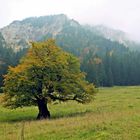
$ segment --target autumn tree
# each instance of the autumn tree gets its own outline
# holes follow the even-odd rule
[[[32,105],[37,105],[39,110],[38,114],[37,119],[41,119],[50,118],[50,112],[48,111],[47,104],[49,102],[58,100],[61,101],[74,100],[78,102],[83,103],[89,102],[92,98],[94,93],[94,86],[85,81],[85,74],[80,71],[80,67],[79,60],[71,54],[64,52],[61,48],[57,47],[54,40],[50,40],[43,42],[32,42],[32,47],[28,51],[25,57],[21,59],[19,65],[15,67],[10,67],[6,76],[5,74],[4,85],[4,94],[5,92],[4,101],[4,105],[9,106],[13,108]]]

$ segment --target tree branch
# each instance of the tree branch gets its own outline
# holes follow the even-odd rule
[[[60,96],[55,96],[51,93],[46,94],[53,100],[56,101],[54,100],[59,100],[65,102],[63,101],[74,100],[82,103],[83,102],[82,99],[78,98],[77,95],[72,96],[74,97],[70,97],[66,96],[68,97]]]

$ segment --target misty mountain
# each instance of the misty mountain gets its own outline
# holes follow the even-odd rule
[[[136,45],[131,42],[127,42],[128,40],[126,35],[124,32],[111,29],[101,26],[86,26],[79,24],[76,20],[70,19],[64,14],[59,15],[53,15],[49,16],[35,17],[27,18],[21,21],[14,21],[9,25],[1,29],[3,37],[6,42],[5,48],[12,48],[16,53],[13,54],[13,58],[11,59],[13,64],[14,65],[18,64],[19,59],[25,54],[28,47],[30,47],[29,44],[30,41],[42,41],[46,40],[50,38],[54,38],[59,46],[64,50],[73,54],[79,58],[81,63],[81,70],[87,73],[86,77],[88,81],[92,82],[99,86],[125,85],[135,85],[140,84],[140,79],[138,78],[140,74],[140,64],[138,60],[140,59],[140,54],[137,52],[130,52],[128,44],[133,46],[132,47]]]
[[[60,33],[63,28],[68,24],[72,25],[73,26],[78,26],[79,24],[73,20],[68,19],[65,15],[61,14],[59,15],[50,16],[38,17],[34,17],[25,19],[21,21],[15,21],[10,24],[10,25],[5,27],[1,29],[1,31],[4,37],[7,42],[7,44],[15,50],[19,50],[19,49],[28,47],[28,42],[31,41],[37,41],[41,40],[43,36],[52,34],[51,35],[54,39],[56,35]]]
[[[129,35],[126,33],[120,30],[113,29],[108,27],[104,25],[97,25],[95,26],[85,25],[85,28],[90,31],[93,32],[93,33],[105,38],[110,40],[112,41],[116,41],[131,49],[132,50],[140,50],[140,43],[131,39],[130,35]]]
[[[111,40],[112,41],[116,41],[127,46],[126,41],[130,40],[129,39],[128,35],[124,32],[122,31],[113,29],[103,25],[99,25],[93,26],[87,25],[84,27],[91,31],[100,36],[102,36],[106,38],[107,39]]]
[[[63,14],[59,14],[61,15],[56,15],[37,17],[33,17],[27,18],[21,21],[14,21],[9,25],[1,29],[2,34],[8,45],[16,51],[23,48],[28,48],[29,46],[29,41],[38,41],[43,40],[49,38],[55,38],[60,45],[61,46],[64,44],[65,40],[60,39],[65,36],[65,38],[70,36],[70,34],[72,38],[71,41],[74,42],[79,42],[80,47],[84,48],[90,45],[88,45],[88,44],[96,46],[101,46],[97,42],[97,40],[102,40],[107,41],[116,42],[132,49],[136,49],[140,47],[139,43],[137,43],[131,40],[127,34],[122,31],[118,30],[115,30],[108,27],[102,25],[92,26],[87,25],[87,26],[80,25],[76,20],[70,19],[65,15]],[[82,41],[80,44],[79,40],[84,40],[84,46]],[[95,40],[91,42],[89,42],[90,38],[92,38],[91,40]],[[76,46],[77,48],[77,43]]]
[[[62,14],[59,15],[57,15],[38,17],[33,17],[25,19],[21,21],[15,21],[13,22],[9,25],[1,29],[1,31],[8,45],[9,46],[15,50],[19,50],[19,49],[28,47],[28,42],[31,41],[38,41],[43,40],[49,38],[55,38],[63,47],[65,40],[62,40],[62,38],[66,38],[70,37],[72,39],[68,42],[72,41],[73,43],[79,42],[73,46],[83,48],[93,45],[96,46],[101,46],[99,41],[96,40],[102,40],[113,43],[113,41],[117,41],[121,44],[120,40],[111,40],[113,39],[107,37],[108,32],[106,35],[102,30],[102,37],[101,35],[101,31],[102,27],[94,28],[97,31],[90,30],[81,25],[76,21],[72,19],[69,19],[66,15]],[[91,40],[95,40],[93,41],[91,43]]]

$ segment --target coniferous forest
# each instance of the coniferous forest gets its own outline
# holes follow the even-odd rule
[[[101,42],[100,47],[85,47],[81,52],[77,49],[71,50],[69,48],[69,51],[75,54],[80,52],[80,54],[76,55],[80,58],[81,64],[81,70],[87,73],[86,77],[88,81],[93,82],[95,85],[100,86],[109,86],[118,85],[122,86],[127,85],[139,85],[140,83],[140,61],[139,63],[140,57],[140,52],[136,51],[130,51],[130,49],[122,45],[117,43],[118,42],[113,42],[113,43],[107,40],[102,44]]]

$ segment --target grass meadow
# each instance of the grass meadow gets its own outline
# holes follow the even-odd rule
[[[36,121],[36,117],[38,112],[37,107],[27,107],[15,109],[14,110],[6,109],[0,106],[0,140],[140,140],[140,86],[131,86],[129,87],[120,87],[104,88],[100,88],[95,98],[94,102],[89,103],[84,105],[74,102],[72,102],[49,104],[49,109],[51,113],[51,119],[49,120]]]

